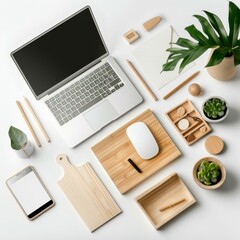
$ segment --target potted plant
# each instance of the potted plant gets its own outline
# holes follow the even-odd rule
[[[226,171],[223,164],[218,160],[214,158],[210,157],[200,159],[194,166],[193,171],[193,178],[197,185],[204,189],[210,190],[219,188],[224,182],[226,177]]]
[[[181,61],[179,72],[183,70],[185,66],[192,62],[209,49],[212,49],[212,54],[206,66],[210,75],[215,78],[221,80],[227,80],[233,77],[236,71],[235,67],[240,63],[240,41],[239,37],[240,27],[240,10],[234,3],[230,1],[229,6],[228,25],[229,23],[229,33],[227,33],[222,22],[218,16],[208,11],[204,11],[207,17],[207,18],[200,15],[193,15],[200,23],[202,28],[202,32],[193,25],[188,26],[185,29],[194,40],[194,41],[184,38],[179,38],[176,43],[171,43],[178,46],[170,47],[166,51],[170,52],[167,62],[163,66],[163,71],[170,71],[174,70],[178,62]]]
[[[211,97],[204,101],[204,102],[202,106],[202,115],[205,120],[209,122],[219,122],[225,119],[227,116],[229,112],[229,108],[227,102],[223,98],[219,97]]]
[[[11,148],[15,150],[19,157],[25,158],[29,158],[31,154],[32,154],[34,149],[32,145],[28,140],[26,134],[17,128],[16,128],[12,126],[9,129],[8,134],[11,141]]]

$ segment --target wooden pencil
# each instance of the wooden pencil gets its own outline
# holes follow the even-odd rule
[[[34,131],[24,111],[19,101],[16,101],[16,103],[21,113],[21,114],[25,121],[32,135],[35,140],[36,144],[37,142],[38,147],[41,147],[41,144]]]
[[[49,141],[50,143],[50,140],[47,134],[38,118],[35,113],[29,102],[26,98],[27,97],[23,97],[26,104],[28,108],[33,116],[33,117],[37,124],[44,136],[48,143]]]
[[[126,60],[131,69],[132,69],[137,76],[140,81],[143,85],[149,94],[153,99],[155,101],[159,100],[158,99],[146,83],[140,74],[134,66],[131,61],[127,60]]]
[[[163,97],[164,101],[165,100],[171,96],[180,89],[194,78],[201,72],[199,71],[196,72],[189,77],[184,81],[176,87]]]

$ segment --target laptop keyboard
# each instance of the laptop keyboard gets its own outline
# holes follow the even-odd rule
[[[101,66],[86,76],[75,83],[71,85],[45,102],[61,126],[63,125],[100,101],[113,93],[119,89],[124,86],[124,84],[113,69],[109,63],[106,63]]]

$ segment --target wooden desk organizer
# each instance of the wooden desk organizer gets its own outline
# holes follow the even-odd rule
[[[190,145],[197,141],[204,136],[210,132],[211,132],[211,128],[210,127],[207,123],[202,117],[191,102],[190,100],[185,100],[185,101],[175,107],[167,112],[166,114],[169,119],[171,122],[175,127],[180,134],[184,139],[187,144]],[[189,122],[189,127],[185,130],[180,130],[178,126],[178,122],[182,119],[187,119]],[[178,109],[181,107],[183,107],[185,111],[184,114],[180,115],[179,116]],[[200,119],[200,121],[195,121],[192,117],[196,117]]]
[[[173,173],[155,185],[151,188],[139,195],[136,199],[137,203],[151,223],[157,229],[159,228],[183,211],[195,203],[196,201],[181,179],[176,173]],[[182,199],[185,201],[178,201]],[[159,210],[163,208],[165,210]]]
[[[92,147],[94,153],[118,189],[123,194],[131,189],[154,173],[162,168],[177,158],[181,153],[174,143],[163,128],[152,112],[149,109],[144,112],[120,128]],[[149,160],[142,160],[135,150],[126,133],[126,128],[132,124],[140,121],[146,124],[152,133],[156,140],[160,150],[158,154],[153,158]],[[133,160],[136,165],[141,169],[142,173],[137,172],[128,161],[129,158]]]

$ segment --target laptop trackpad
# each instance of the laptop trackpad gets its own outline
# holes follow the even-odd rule
[[[115,109],[112,105],[108,100],[106,100],[99,104],[91,110],[84,114],[85,119],[86,119],[91,127],[94,131],[99,129],[118,117],[119,115]]]

